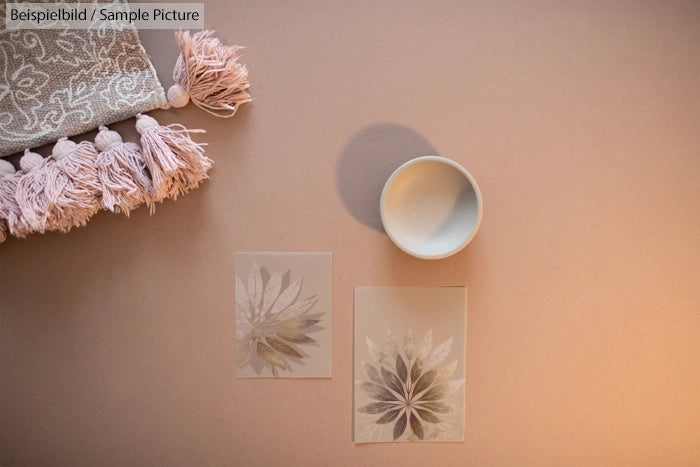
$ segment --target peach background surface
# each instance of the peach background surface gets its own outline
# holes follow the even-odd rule
[[[160,121],[207,129],[208,154],[217,161],[210,180],[192,194],[160,206],[152,218],[144,208],[127,218],[101,212],[82,230],[9,241],[0,247],[0,463],[4,465],[353,465],[700,466],[700,3],[692,1],[585,1],[484,2],[408,1],[206,2],[205,23],[229,43],[246,45],[244,61],[249,67],[254,100],[232,120],[215,119],[195,107],[153,113]],[[353,285],[466,285],[469,291],[466,370],[465,443],[355,446],[351,441],[353,289]],[[324,380],[237,380],[234,352],[234,253],[238,250],[320,250],[333,252],[333,378]],[[428,263],[402,254],[378,228],[377,200],[383,179],[402,161],[432,152],[463,163],[481,185],[485,209],[480,231],[467,249],[448,259]],[[141,36],[166,87],[177,53],[171,31],[144,31]],[[133,120],[114,126],[134,141]]]

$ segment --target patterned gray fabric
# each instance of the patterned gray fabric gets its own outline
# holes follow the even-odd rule
[[[164,106],[166,102],[164,90],[134,28],[106,29],[96,22],[92,28],[85,30],[0,30],[0,157],[55,141],[62,136],[71,136]],[[5,2],[0,2],[0,12],[3,24],[5,16]]]

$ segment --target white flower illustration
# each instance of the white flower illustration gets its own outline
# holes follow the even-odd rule
[[[375,363],[362,362],[362,367],[367,379],[358,382],[359,386],[373,402],[357,408],[357,413],[372,417],[361,421],[365,423],[360,435],[365,440],[382,439],[381,426],[392,424],[392,437],[394,441],[435,441],[460,439],[463,423],[457,419],[458,412],[450,400],[464,383],[464,379],[451,379],[457,367],[457,359],[445,365],[441,363],[450,355],[453,337],[433,348],[432,331],[428,330],[420,346],[416,346],[413,333],[409,328],[404,337],[403,346],[399,345],[389,330],[384,346],[380,346],[367,337],[367,347]]]
[[[278,371],[294,372],[292,364],[304,365],[303,359],[307,357],[301,346],[315,344],[316,340],[306,335],[322,329],[318,324],[323,313],[309,313],[318,299],[315,295],[298,300],[303,279],[299,278],[285,286],[291,273],[283,274],[275,270],[265,280],[263,274],[267,272],[253,263],[249,272],[247,287],[236,274],[236,318],[237,362],[240,367],[250,365],[256,373],[261,374],[266,367],[274,376],[278,376]]]

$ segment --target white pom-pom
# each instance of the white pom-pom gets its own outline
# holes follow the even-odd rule
[[[20,166],[23,171],[27,172],[36,167],[42,164],[44,158],[39,154],[29,151],[29,149],[26,149],[24,154],[20,160]]]
[[[182,86],[180,84],[176,83],[169,88],[167,92],[167,98],[169,105],[176,108],[180,108],[186,106],[190,100],[189,96],[186,89]]]
[[[0,176],[9,175],[11,175],[15,173],[15,169],[13,165],[9,162],[3,159],[0,159]]]

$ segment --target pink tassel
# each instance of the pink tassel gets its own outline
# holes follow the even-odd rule
[[[16,206],[16,211],[12,212],[8,218],[8,225],[10,233],[14,236],[20,238],[24,238],[29,234],[35,231],[23,214],[18,200],[16,191],[20,181],[26,174],[35,169],[37,169],[44,163],[44,158],[39,154],[26,150],[19,163],[20,169],[14,175],[14,180],[6,180],[9,186],[14,186],[14,202]]]
[[[48,230],[52,230],[53,226],[49,224],[49,217],[52,207],[56,202],[60,193],[69,182],[68,177],[59,170],[53,158],[37,159],[38,154],[32,153],[27,150],[21,160],[20,165],[27,173],[21,176],[16,188],[16,200],[27,223],[32,230],[43,233]]]
[[[145,202],[151,207],[151,214],[154,210],[153,191],[152,183],[147,174],[145,160],[140,148],[137,144],[129,142],[124,143],[120,134],[102,125],[98,134],[95,139],[95,144],[100,152],[97,158],[97,168],[98,176],[102,186],[102,204],[104,208],[113,212],[123,213],[128,217],[130,212]]]
[[[47,209],[46,218],[46,229],[67,232],[74,227],[84,226],[91,217],[98,212],[101,207],[101,186],[98,178],[95,163],[97,152],[93,144],[85,141],[78,144],[66,138],[60,138],[52,150],[52,155],[57,171],[50,171],[47,180],[47,186],[61,187],[56,193]]]
[[[138,114],[136,127],[141,136],[141,143],[143,154],[153,182],[155,200],[160,201],[166,198],[176,199],[180,193],[185,193],[198,186],[201,181],[208,178],[207,173],[214,163],[204,153],[202,145],[194,142],[188,134],[198,132],[204,132],[204,130],[188,130],[180,125],[160,126],[156,120],[146,115]]]
[[[181,51],[173,71],[174,84],[168,91],[168,101],[172,107],[182,107],[191,99],[194,104],[213,115],[221,117],[233,117],[239,106],[251,101],[249,92],[248,71],[245,65],[238,63],[238,51],[243,47],[235,46],[226,46],[213,36],[213,32],[206,30],[198,32],[191,36],[188,31],[175,33],[177,42]]]
[[[0,243],[3,243],[7,238],[9,231],[9,227],[7,223],[7,217],[9,217],[9,212],[16,208],[17,210],[14,194],[14,187],[9,191],[4,188],[10,184],[5,181],[7,179],[14,178],[15,170],[14,166],[7,161],[0,159]]]

